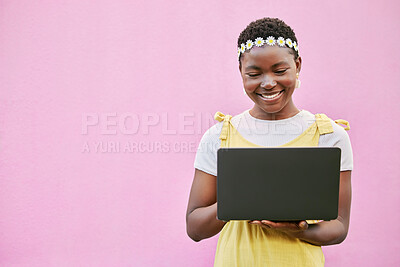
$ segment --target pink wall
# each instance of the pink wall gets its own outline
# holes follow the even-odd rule
[[[324,248],[328,266],[394,266],[400,264],[400,243],[399,142],[400,88],[399,3],[394,1],[265,1],[130,1],[0,1],[0,234],[0,266],[211,266],[214,255],[217,237],[197,243],[187,238],[185,230],[185,211],[194,170],[193,165],[196,147],[203,133],[210,125],[209,118],[216,110],[235,115],[252,105],[243,95],[236,59],[236,39],[241,30],[252,20],[266,16],[280,17],[295,29],[299,40],[303,62],[301,76],[302,86],[294,96],[298,107],[315,112],[323,112],[334,118],[343,118],[351,121],[350,135],[354,149],[353,196],[351,227],[347,240],[341,245]]]

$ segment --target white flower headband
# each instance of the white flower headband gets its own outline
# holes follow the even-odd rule
[[[289,38],[286,39],[282,37],[278,37],[276,40],[274,36],[270,36],[265,40],[261,37],[256,38],[253,42],[252,40],[247,40],[246,44],[242,43],[238,49],[238,59],[240,59],[241,54],[242,54],[247,50],[249,50],[255,46],[260,47],[264,45],[265,44],[272,46],[276,44],[283,48],[286,44],[286,46],[293,49],[298,53],[299,49],[297,43]]]

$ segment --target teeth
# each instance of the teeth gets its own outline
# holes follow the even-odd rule
[[[278,96],[281,92],[278,92],[278,93],[271,95],[262,94],[262,97],[268,99],[272,99]]]

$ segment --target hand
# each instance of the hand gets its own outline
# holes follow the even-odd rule
[[[308,225],[306,221],[292,222],[283,222],[285,221],[280,222],[276,222],[265,220],[252,220],[254,221],[249,221],[250,224],[255,224],[267,229],[273,228],[274,229],[286,232],[292,232],[290,233],[296,232],[303,231],[308,229]]]

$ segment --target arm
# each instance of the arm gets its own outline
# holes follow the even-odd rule
[[[299,231],[296,237],[304,241],[317,245],[329,245],[338,244],[344,241],[346,237],[348,232],[350,215],[351,197],[351,171],[343,171],[340,175],[339,203],[338,219],[330,221],[322,222],[318,224],[312,225],[305,231]]]
[[[340,174],[340,179],[339,200],[338,217],[336,220],[326,221],[316,224],[308,226],[304,220],[298,223],[286,222],[256,221],[250,222],[256,224],[257,224],[263,227],[278,229],[284,231],[293,236],[311,244],[323,246],[328,245],[338,244],[344,241],[348,232],[350,215],[351,197],[351,171],[342,171]]]
[[[216,176],[211,175],[195,168],[195,174],[190,194],[186,217],[186,227],[188,236],[196,242],[215,235],[220,232],[226,222],[221,221],[216,218],[217,214],[216,191]]]

